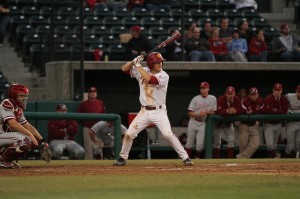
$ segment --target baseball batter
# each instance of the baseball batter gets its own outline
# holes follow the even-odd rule
[[[20,168],[20,165],[16,162],[12,162],[15,160],[17,161],[19,157],[26,154],[30,151],[35,147],[39,146],[41,152],[41,148],[49,148],[48,144],[45,141],[38,131],[28,122],[24,116],[23,111],[26,107],[29,94],[29,90],[24,86],[20,84],[12,84],[8,89],[8,99],[3,100],[0,106],[0,128],[0,148],[0,167],[9,168]]]
[[[120,158],[113,164],[116,166],[122,166],[126,164],[129,152],[132,146],[133,139],[137,137],[138,134],[150,124],[154,124],[158,127],[164,138],[168,140],[171,145],[182,159],[185,166],[192,166],[193,164],[184,148],[176,136],[172,132],[170,123],[167,115],[166,102],[166,97],[169,79],[168,74],[164,71],[162,69],[164,59],[161,54],[157,52],[152,52],[147,57],[147,67],[142,67],[140,63],[143,59],[143,56],[136,57],[133,61],[129,62],[122,66],[122,70],[138,81],[140,89],[140,95],[139,99],[141,104],[141,109],[130,125],[128,130],[125,135],[123,141],[122,149],[120,153]]]
[[[296,154],[296,152],[299,152],[300,150],[300,122],[298,121],[292,121],[287,123],[287,146],[285,152],[285,157],[290,158],[295,158]],[[289,102],[289,113],[291,114],[296,113],[300,113],[300,85],[298,85],[296,89],[296,93],[290,93],[286,94],[286,97]]]
[[[195,159],[200,159],[201,157],[201,153],[204,148],[205,135],[205,131],[206,121],[207,115],[214,114],[217,109],[217,101],[215,96],[211,95],[209,95],[209,91],[210,87],[208,82],[201,82],[200,87],[200,95],[195,96],[191,101],[188,108],[188,113],[190,117],[190,119],[188,125],[188,129],[186,146],[186,150],[190,158],[192,154],[192,150],[196,142],[196,150]]]

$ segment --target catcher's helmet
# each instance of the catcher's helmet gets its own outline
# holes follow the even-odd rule
[[[163,62],[165,60],[160,53],[156,52],[153,52],[148,55],[146,60],[148,68],[151,69],[154,67],[154,63],[159,62]]]
[[[29,94],[29,92],[28,88],[23,85],[19,84],[11,84],[9,88],[8,87],[7,95],[10,100],[16,105],[23,109],[26,109],[27,102]]]
[[[65,104],[58,104],[56,107],[56,111],[67,111],[67,108]]]

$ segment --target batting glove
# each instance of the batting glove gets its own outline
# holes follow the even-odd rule
[[[144,60],[142,59],[144,59],[142,55],[138,56],[137,57],[133,59],[132,64],[133,62],[134,67],[141,67],[141,63],[140,62]]]

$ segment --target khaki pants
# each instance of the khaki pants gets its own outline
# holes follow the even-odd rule
[[[250,126],[246,124],[241,123],[240,125],[239,132],[240,132],[239,137],[239,144],[240,156],[244,158],[251,158],[251,157],[259,147],[259,133],[258,128],[259,124],[257,121],[256,124],[252,126]]]

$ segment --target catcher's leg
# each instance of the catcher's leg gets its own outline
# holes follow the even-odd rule
[[[1,164],[0,166],[6,168],[20,168],[20,165],[12,161],[14,161],[14,160],[18,161],[19,156],[22,155],[27,154],[31,149],[32,144],[28,137],[26,137],[21,141],[19,141],[15,143],[10,144],[7,146],[2,148],[1,151],[0,160]]]

